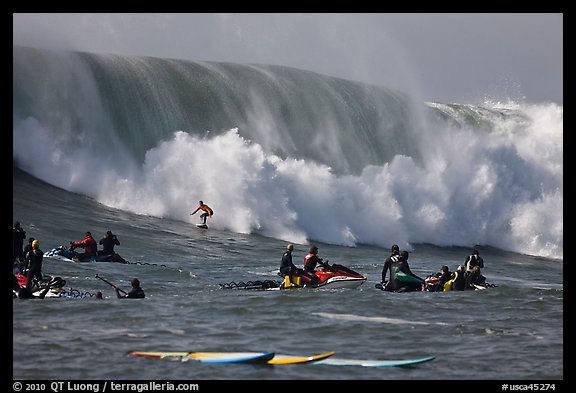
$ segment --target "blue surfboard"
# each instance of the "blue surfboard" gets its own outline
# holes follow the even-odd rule
[[[427,362],[435,359],[435,356],[429,356],[431,357],[418,358],[414,359],[394,360],[384,360],[350,359],[338,358],[330,357],[313,363],[313,364],[324,365],[349,366],[378,367],[390,367],[405,366],[417,364]]]

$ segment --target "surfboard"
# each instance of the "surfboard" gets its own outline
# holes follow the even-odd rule
[[[142,352],[134,351],[129,353],[130,355],[157,358],[192,358],[205,363],[231,363],[240,361],[230,361],[230,359],[236,359],[242,357],[246,359],[252,356],[257,356],[262,354],[264,356],[251,360],[243,360],[240,362],[251,362],[264,363],[274,365],[309,363],[325,359],[335,354],[335,352],[330,352],[309,356],[299,356],[270,353],[259,353],[249,352],[245,353],[223,352]],[[226,359],[226,361],[213,361],[216,359]]]
[[[198,228],[207,229],[208,229],[208,226],[205,224],[195,224]]]
[[[414,359],[396,360],[372,360],[333,358],[332,357],[317,361],[312,364],[320,365],[352,366],[377,367],[388,367],[405,366],[417,364],[427,362],[435,359],[435,356],[429,356],[431,357],[418,358]]]
[[[128,355],[147,357],[158,358],[177,357],[194,359],[203,363],[210,363],[214,364],[219,363],[265,363],[273,358],[275,354],[274,352],[149,352],[131,351]]]
[[[335,352],[328,352],[326,353],[304,357],[289,355],[277,354],[272,359],[267,362],[267,364],[274,364],[272,365],[281,364],[297,364],[314,362],[319,360],[326,359],[331,356],[335,354]]]

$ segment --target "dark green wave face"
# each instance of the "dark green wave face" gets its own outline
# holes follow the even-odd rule
[[[221,133],[237,127],[241,136],[262,146],[266,151],[280,156],[311,160],[328,165],[338,172],[359,172],[367,165],[380,165],[389,161],[396,155],[418,156],[418,150],[411,140],[415,117],[424,108],[415,108],[406,96],[387,89],[281,66],[249,65],[78,53],[57,53],[14,47],[14,115],[18,117],[30,116],[51,124],[52,128],[65,129],[79,139],[91,134],[109,133],[112,139],[117,140],[141,162],[146,152],[179,129],[198,135]]]

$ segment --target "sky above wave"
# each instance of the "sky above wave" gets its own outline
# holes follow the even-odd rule
[[[480,104],[487,100],[502,101],[552,102],[563,105],[563,13],[447,14],[364,14],[360,13],[302,14],[250,14],[72,14],[18,14],[13,14],[13,44],[45,48],[186,59],[200,61],[219,61],[284,65],[401,90],[427,101]]]

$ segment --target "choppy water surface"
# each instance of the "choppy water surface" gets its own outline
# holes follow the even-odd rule
[[[77,264],[45,259],[43,272],[67,279],[66,287],[92,293],[102,290],[106,299],[71,299],[13,300],[13,378],[18,379],[247,379],[270,380],[297,377],[301,379],[470,379],[470,370],[485,379],[563,379],[563,271],[561,261],[525,256],[489,248],[479,248],[487,266],[483,271],[488,281],[499,286],[482,292],[384,294],[373,286],[379,281],[386,250],[365,246],[352,248],[320,244],[320,255],[332,262],[346,265],[368,276],[367,282],[358,289],[273,291],[221,290],[218,283],[264,279],[278,280],[277,271],[286,242],[254,235],[242,235],[223,231],[198,229],[190,224],[115,211],[79,195],[71,194],[19,175],[14,180],[14,216],[19,218],[28,235],[38,238],[44,251],[80,238],[90,229],[97,239],[111,228],[122,242],[117,251],[133,264],[95,263]],[[397,359],[436,356],[434,361],[406,368],[377,368],[300,365],[281,366],[217,365],[131,357],[126,354],[131,351],[266,351],[302,355],[336,351],[339,357],[362,359]],[[437,270],[443,263],[454,267],[466,258],[467,249],[417,245],[410,256],[411,268],[422,277]],[[146,293],[145,300],[118,300],[110,286],[95,277],[96,273],[128,290],[130,279],[138,276]],[[299,266],[308,246],[296,245],[293,258]],[[22,348],[29,348],[35,356],[22,356]]]

